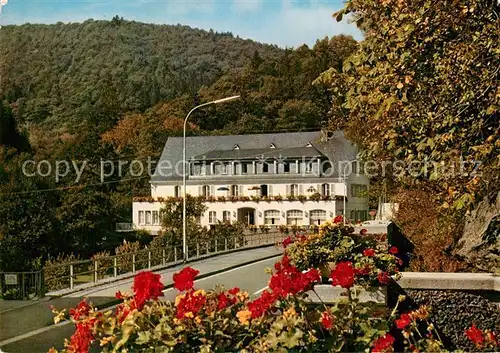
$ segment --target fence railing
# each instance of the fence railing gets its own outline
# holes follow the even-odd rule
[[[182,245],[168,247],[145,249],[137,252],[101,257],[91,260],[77,261],[44,267],[43,273],[45,288],[47,292],[77,288],[79,286],[107,281],[125,274],[134,273],[141,270],[161,268],[183,262],[183,252]],[[281,243],[286,236],[278,232],[270,232],[244,235],[228,238],[214,238],[207,242],[198,243],[187,247],[187,260],[194,260],[234,250]]]
[[[43,297],[45,294],[44,290],[43,275],[41,271],[32,271],[28,272],[0,272],[0,295],[2,299],[11,300],[21,300],[39,298]]]

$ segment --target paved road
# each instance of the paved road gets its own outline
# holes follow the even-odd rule
[[[195,287],[207,290],[213,288],[216,284],[220,284],[227,288],[236,286],[252,294],[261,290],[266,287],[269,277],[265,272],[265,268],[273,266],[282,250],[271,247],[225,255],[215,258],[203,260],[189,265],[200,271],[200,275],[209,275],[195,282]],[[15,335],[18,339],[9,337],[12,342],[5,340],[0,343],[1,349],[7,353],[37,353],[45,352],[51,347],[62,348],[64,338],[69,337],[73,331],[73,325],[69,324],[47,327],[48,321],[52,315],[48,309],[49,302],[45,301],[38,306],[26,307],[23,316],[17,316],[15,311],[0,314],[2,335],[5,327],[10,336]],[[77,293],[67,298],[60,298],[58,304],[66,304],[78,302],[82,296],[87,296],[91,302],[102,303],[114,296],[117,290],[131,292],[132,280],[128,280],[106,287]],[[161,271],[163,284],[168,285],[172,283],[172,275],[182,267],[176,267],[168,270]],[[15,333],[15,325],[11,324],[17,322],[21,317],[25,319],[31,317],[19,331]],[[177,293],[176,289],[166,289],[164,300],[173,300]],[[236,264],[249,262],[253,260],[253,263],[234,268]],[[45,315],[42,320],[35,319],[39,315]],[[262,260],[257,260],[270,256],[276,257]],[[215,274],[209,274],[222,270]],[[25,333],[25,337],[19,336]],[[57,307],[67,307],[57,305]]]

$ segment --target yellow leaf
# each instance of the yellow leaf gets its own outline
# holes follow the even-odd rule
[[[402,89],[404,85],[403,86],[403,82],[402,84],[401,82],[397,84],[397,88],[400,89]]]

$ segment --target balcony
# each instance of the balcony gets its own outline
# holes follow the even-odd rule
[[[118,232],[130,232],[134,231],[133,224],[131,223],[116,223],[115,227],[115,231]]]

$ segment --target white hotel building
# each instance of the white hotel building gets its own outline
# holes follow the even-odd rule
[[[368,220],[368,203],[365,195],[369,182],[366,177],[357,173],[357,162],[347,164],[356,159],[357,149],[339,131],[329,135],[319,132],[310,132],[186,137],[186,155],[189,165],[187,179],[187,193],[193,196],[204,196],[207,209],[199,222],[206,227],[219,221],[240,222],[250,225],[316,225],[343,213],[343,199],[346,195],[346,218],[354,220]],[[160,230],[159,215],[162,205],[161,199],[182,196],[183,137],[170,137],[167,141],[155,172],[151,180],[151,200],[133,203],[133,228],[149,230],[154,235]]]

